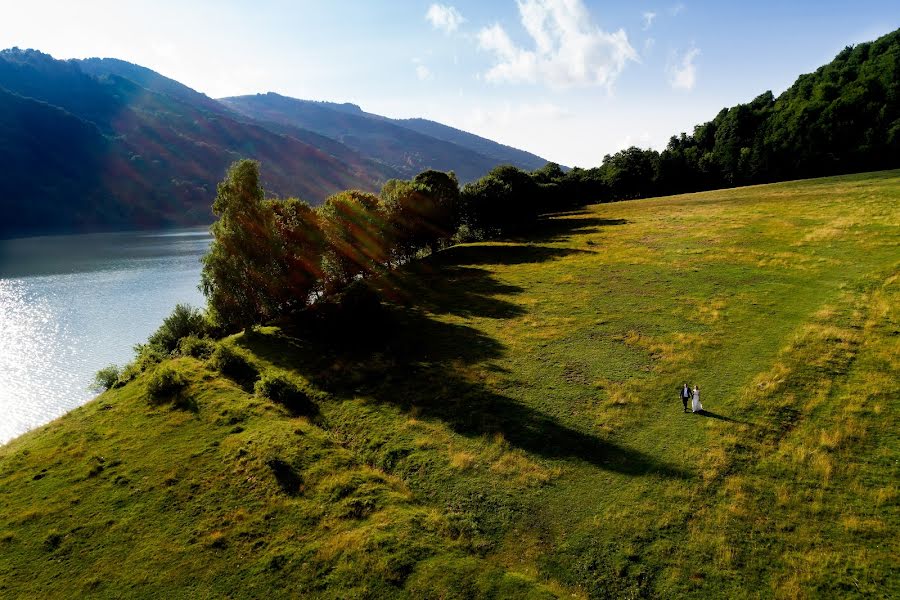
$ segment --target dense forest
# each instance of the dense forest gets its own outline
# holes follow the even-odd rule
[[[564,177],[560,171],[547,171],[540,177],[560,183],[581,196],[593,196],[595,201],[636,198],[829,175],[885,169],[900,165],[900,33],[900,29],[871,42],[845,48],[833,61],[810,74],[801,75],[792,86],[776,98],[769,90],[748,103],[721,110],[713,120],[696,126],[691,134],[683,133],[672,137],[663,152],[632,147],[604,158],[601,166],[593,169],[574,169]]]

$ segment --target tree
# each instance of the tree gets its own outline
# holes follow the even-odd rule
[[[656,173],[658,165],[659,155],[655,150],[643,150],[634,146],[610,156],[604,157],[603,164],[601,168],[604,172],[604,178],[609,186],[613,195],[617,199],[630,199],[648,196],[653,194],[656,184]]]
[[[454,172],[443,172],[432,170],[426,170],[415,177],[413,182],[422,187],[430,199],[430,205],[426,216],[428,220],[430,237],[426,241],[433,253],[443,241],[449,239],[459,224],[458,216],[460,191],[459,182]]]
[[[454,227],[454,213],[459,195],[458,182],[454,174],[429,170],[419,174],[412,181],[392,180],[385,183],[380,194],[382,211],[388,228],[387,232],[392,256],[395,260],[403,262],[412,258],[420,251],[427,248],[433,252],[439,247],[441,241],[449,238]]]
[[[263,201],[263,191],[259,183],[259,165],[256,161],[242,160],[231,165],[224,181],[219,184],[213,208],[218,219],[211,227],[213,239],[209,252],[202,258],[201,288],[207,299],[210,310],[221,325],[227,329],[240,329],[264,322],[276,315],[277,303],[278,268],[276,259],[279,245],[274,237],[273,214]]]
[[[388,265],[390,253],[385,233],[386,221],[377,195],[357,190],[349,190],[330,196],[318,210],[318,214],[324,239],[323,268],[323,286],[327,294],[345,287],[359,277],[381,272]]]
[[[531,174],[535,181],[540,184],[558,183],[565,178],[565,174],[559,164],[552,162],[548,162],[545,166],[531,172]]]
[[[505,165],[494,168],[482,178],[465,186],[460,196],[464,214],[463,220],[470,228],[491,231],[507,232],[535,221],[539,211],[539,186],[529,174],[513,166]]]
[[[279,314],[287,314],[307,306],[314,292],[319,290],[323,276],[322,263],[325,242],[318,213],[304,201],[293,198],[282,201],[274,200],[267,201],[268,208],[272,211],[275,239],[277,244],[278,272],[277,302]]]

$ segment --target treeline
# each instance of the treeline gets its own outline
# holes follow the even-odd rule
[[[900,34],[899,30],[873,41],[845,48],[834,60],[813,73],[800,76],[794,84],[776,99],[770,91],[762,94],[749,103],[722,110],[712,121],[696,126],[692,133],[673,136],[662,152],[633,147],[605,157],[600,167],[586,170],[576,169],[568,175],[593,195],[592,202],[646,197],[838,174],[900,167]]]
[[[227,329],[238,329],[290,315],[322,299],[338,295],[357,282],[377,275],[450,244],[507,234],[534,223],[540,214],[568,209],[586,204],[900,166],[900,29],[876,41],[846,48],[829,64],[803,77],[776,99],[770,91],[745,104],[722,110],[712,121],[695,127],[692,135],[673,136],[663,152],[632,147],[605,158],[599,168],[564,170],[553,162],[532,173],[504,165],[460,189],[455,174],[428,170],[409,180],[389,180],[377,194],[353,190],[332,195],[317,209],[299,200],[267,200],[259,182],[259,165],[251,161],[235,162],[219,189],[212,209],[219,219],[212,227],[214,242],[204,261],[202,284],[211,316]]]
[[[461,188],[455,174],[428,170],[409,180],[389,180],[377,194],[352,189],[332,195],[318,208],[298,199],[268,200],[260,184],[258,163],[246,159],[233,164],[219,188],[212,209],[218,218],[211,228],[214,240],[203,262],[201,288],[207,297],[210,318],[227,331],[237,330],[295,314],[314,303],[341,294],[357,282],[386,273],[396,267],[454,243],[484,239],[521,230],[534,223],[540,214],[571,207],[578,194],[571,194],[571,178],[553,163],[531,174],[512,166],[499,166],[480,179]]]

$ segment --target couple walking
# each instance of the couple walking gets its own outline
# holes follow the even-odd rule
[[[680,392],[680,396],[684,407],[684,412],[688,412],[688,401],[691,400],[691,412],[699,412],[704,410],[700,401],[700,391],[698,386],[695,384],[692,391],[685,382]]]

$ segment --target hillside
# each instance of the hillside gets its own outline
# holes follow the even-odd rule
[[[17,215],[22,205],[40,204],[42,218],[0,223],[0,234],[106,227],[152,227],[210,222],[209,198],[226,167],[236,159],[251,155],[267,163],[263,176],[273,192],[319,199],[335,190],[350,187],[375,188],[376,180],[353,170],[327,153],[290,137],[206,111],[202,105],[187,103],[178,98],[150,91],[129,80],[115,75],[97,79],[83,72],[75,62],[58,61],[38,52],[13,50],[0,52],[0,87],[30,114],[28,120],[10,112],[0,116],[0,160],[17,163],[21,137],[36,151],[27,171],[0,183],[0,215]],[[70,146],[68,138],[49,135],[47,123],[36,123],[48,105],[82,122],[81,129],[93,129],[104,137],[85,156],[80,139]],[[43,158],[48,154],[67,158],[68,166]]]
[[[525,597],[892,597],[900,593],[899,406],[900,172],[893,171],[601,205],[550,217],[530,237],[452,247],[408,268],[396,281],[382,282],[393,298],[385,336],[350,351],[274,326],[228,340],[260,370],[281,369],[317,388],[315,416],[295,416],[188,356],[169,363],[191,382],[180,408],[148,404],[146,375],[0,448],[0,596],[73,597]],[[683,414],[675,390],[684,381],[701,386],[706,414]]]
[[[418,118],[394,119],[391,121],[403,127],[435,138],[473,149],[483,155],[495,159],[498,164],[512,164],[524,170],[536,170],[546,165],[546,160],[531,153],[498,143],[488,139],[430,120]]]
[[[606,181],[611,199],[645,197],[735,186],[900,167],[900,33],[898,29],[873,41],[846,47],[830,62],[811,73],[800,75],[794,83],[776,98],[769,90],[746,103],[724,108],[710,121],[696,125],[692,132],[673,135],[664,151],[632,147],[607,157],[593,175]]]
[[[227,98],[219,100],[227,107],[259,122],[295,127],[312,131],[324,136],[335,139],[361,153],[369,156],[409,178],[424,170],[455,171],[463,183],[479,178],[498,164],[510,164],[530,170],[544,166],[546,159],[429,121],[419,120],[392,120],[365,112],[355,106],[300,100],[270,93]]]
[[[0,113],[0,162],[18,167],[14,176],[0,179],[0,236],[96,229],[149,228],[211,222],[210,201],[228,165],[240,158],[252,158],[264,164],[262,175],[266,189],[280,197],[296,196],[316,204],[335,192],[350,188],[377,190],[385,181],[433,166],[478,178],[509,156],[519,159],[524,153],[472,136],[483,146],[500,149],[488,158],[475,150],[404,128],[350,106],[318,102],[325,115],[362,113],[363,129],[379,122],[379,143],[374,147],[342,143],[353,131],[320,133],[320,127],[305,128],[292,123],[262,122],[236,111],[184,85],[141,66],[114,59],[58,60],[39,51],[13,49],[0,51],[0,101],[11,109]],[[388,147],[401,148],[407,158],[395,164],[369,154]],[[53,126],[64,120],[64,136],[53,135]]]

